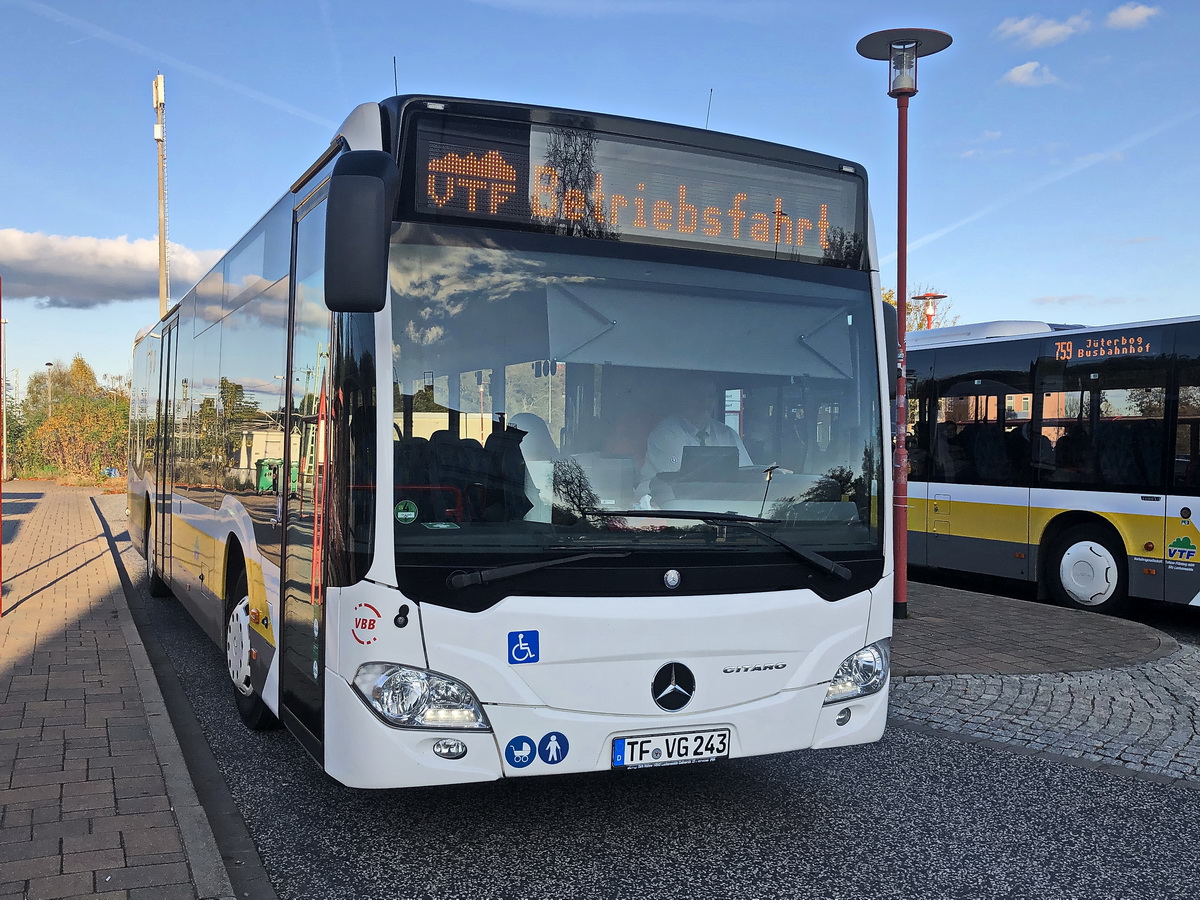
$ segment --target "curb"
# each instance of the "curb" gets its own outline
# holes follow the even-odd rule
[[[110,561],[121,583],[124,605],[118,608],[121,629],[129,650],[151,735],[162,768],[165,787],[180,830],[185,855],[199,900],[236,900],[231,882],[206,813],[199,801],[152,665],[135,623],[128,599],[133,587],[126,570],[119,562],[120,556],[116,541],[96,502],[95,496],[90,496],[91,509],[110,549]]]

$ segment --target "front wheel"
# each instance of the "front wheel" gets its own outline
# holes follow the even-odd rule
[[[234,690],[234,698],[240,716],[246,726],[253,730],[267,730],[278,726],[278,720],[254,689],[251,677],[251,656],[249,602],[246,576],[244,572],[239,577],[227,617],[225,644],[228,670]]]
[[[1046,570],[1052,595],[1062,605],[1078,609],[1109,613],[1120,613],[1128,605],[1126,561],[1125,553],[1113,535],[1097,526],[1079,525],[1067,530],[1053,543]]]

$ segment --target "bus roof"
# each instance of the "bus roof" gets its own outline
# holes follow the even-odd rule
[[[1200,321],[1200,316],[1185,316],[1172,318],[1098,325],[1062,324],[1018,320],[1006,321],[995,321],[906,332],[906,350],[917,350],[956,345],[969,345],[985,342],[1025,338],[1054,333],[1097,333],[1120,329],[1176,324]]]
[[[912,331],[906,334],[906,345],[908,349],[921,349],[948,344],[971,343],[998,338],[1023,337],[1060,331],[1070,331],[1082,329],[1089,326],[1077,325],[1054,324],[1037,321],[1014,320],[1010,321],[996,321],[950,326],[934,329]]]
[[[544,125],[560,125],[678,143],[683,141],[692,146],[843,171],[866,178],[866,169],[861,164],[848,159],[766,140],[685,125],[619,115],[509,101],[488,100],[420,94],[403,94],[390,97],[377,104],[364,104],[354,110],[343,124],[333,141],[351,132],[359,133],[368,122],[374,127],[373,117],[364,107],[378,107],[387,131],[390,115],[398,116],[411,105],[421,105],[441,111],[475,116],[504,118]],[[396,136],[384,134],[385,141]]]

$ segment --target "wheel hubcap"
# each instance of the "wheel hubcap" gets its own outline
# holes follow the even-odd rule
[[[1109,600],[1117,589],[1117,568],[1116,561],[1106,547],[1096,542],[1086,541],[1072,545],[1064,554],[1060,566],[1060,580],[1067,594],[1077,603],[1087,606],[1097,606]]]
[[[250,676],[249,607],[248,597],[242,600],[232,611],[228,620],[226,643],[228,668],[233,684],[243,696],[250,696],[253,692]]]

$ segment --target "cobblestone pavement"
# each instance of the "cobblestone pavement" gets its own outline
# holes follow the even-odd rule
[[[1200,786],[1200,648],[1185,645],[1168,656],[1137,665],[1075,673],[1008,675],[953,674],[901,676],[892,685],[892,717],[898,723],[922,726],[1050,756],[1066,757],[1091,766],[1113,766]]]
[[[3,500],[3,610],[0,619],[0,900],[93,897],[108,900],[192,900],[233,895],[203,809],[199,806],[146,653],[134,627],[105,533],[91,504],[94,490],[25,482],[5,485]]]

